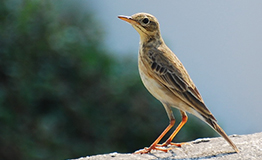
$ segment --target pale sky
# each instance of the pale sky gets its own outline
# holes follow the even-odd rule
[[[166,43],[182,62],[186,68],[201,94],[207,106],[228,134],[245,134],[258,132],[262,132],[262,104],[261,106],[262,73],[262,1],[258,0],[227,0],[211,1],[205,0],[169,1],[135,0],[129,1],[117,0],[111,1],[98,0],[94,1],[88,1],[92,6],[97,18],[105,29],[106,35],[106,44],[110,51],[120,56],[124,56],[129,54],[136,58],[138,53],[139,37],[138,33],[128,24],[118,19],[117,15],[131,15],[138,12],[147,12],[154,15],[159,21],[162,36]]]

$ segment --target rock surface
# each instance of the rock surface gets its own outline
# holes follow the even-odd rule
[[[115,152],[107,154],[96,155],[84,157],[75,160],[157,160],[201,160],[210,160],[208,159],[217,160],[262,160],[262,132],[248,135],[235,135],[229,136],[239,149],[241,153],[235,153],[231,147],[222,137],[214,138],[210,138],[198,139],[194,141],[189,142],[181,147],[182,148],[175,147],[167,152],[167,153],[159,151],[153,151],[148,154],[144,154],[120,153]]]

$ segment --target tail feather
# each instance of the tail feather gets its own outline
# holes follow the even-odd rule
[[[206,118],[206,122],[218,133],[229,143],[236,152],[239,152],[238,148],[236,146],[230,139],[224,131],[217,123],[216,121],[210,118]]]

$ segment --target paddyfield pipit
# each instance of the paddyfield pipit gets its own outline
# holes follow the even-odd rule
[[[136,153],[147,153],[153,150],[159,150],[167,152],[170,148],[165,149],[163,146],[172,145],[181,146],[181,144],[171,143],[172,140],[187,121],[188,118],[186,112],[194,115],[208,124],[224,138],[233,148],[237,153],[239,151],[235,144],[231,141],[227,135],[217,123],[218,122],[206,106],[200,94],[183,65],[173,52],[165,44],[161,36],[158,20],[152,15],[147,13],[138,13],[131,16],[119,16],[117,17],[131,24],[137,31],[140,35],[140,43],[138,63],[140,76],[144,85],[151,94],[162,103],[166,111],[170,121],[170,123],[157,139],[153,142],[151,146],[142,150],[135,152]],[[164,136],[175,124],[175,118],[171,109],[173,107],[179,109],[182,117],[182,120],[175,130],[163,144],[158,144]]]

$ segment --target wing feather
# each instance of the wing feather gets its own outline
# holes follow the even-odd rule
[[[167,57],[159,50],[153,50],[149,51],[149,57],[151,62],[150,66],[152,70],[156,74],[153,74],[154,78],[156,79],[165,86],[174,94],[180,98],[182,100],[201,114],[202,116],[207,117],[211,117],[215,119],[214,117],[205,105],[203,100],[199,92],[183,66],[176,56],[173,53],[172,57]]]

